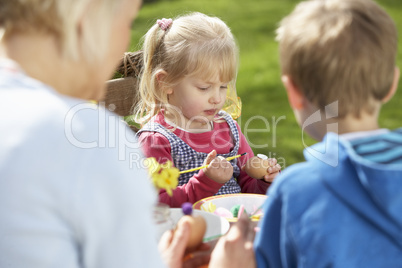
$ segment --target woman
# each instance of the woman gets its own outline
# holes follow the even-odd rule
[[[121,123],[114,114],[89,102],[103,97],[105,81],[110,77],[129,42],[131,25],[141,3],[136,0],[0,0],[0,117],[0,267],[84,267],[88,268],[119,267],[179,267],[205,263],[209,257],[193,258],[182,264],[186,243],[189,236],[189,227],[185,225],[174,233],[165,233],[159,244],[164,263],[157,249],[156,232],[151,213],[157,197],[140,165],[142,157],[131,130]],[[226,244],[237,245],[222,240],[218,249]],[[218,266],[224,261],[217,257],[215,262]]]
[[[88,102],[103,96],[105,82],[111,75],[129,42],[131,25],[140,5],[140,0],[12,0],[0,0],[0,25],[2,32],[0,48],[0,200],[0,267],[160,267],[164,265],[158,251],[151,211],[156,197],[143,169],[132,159],[142,159],[133,139],[124,146],[116,146],[118,134],[131,135],[131,130],[127,129],[109,112]],[[181,261],[189,230],[183,229],[176,233],[175,243],[165,243],[164,256],[172,266]]]

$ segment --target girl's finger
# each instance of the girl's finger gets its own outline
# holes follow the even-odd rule
[[[275,158],[270,158],[268,159],[269,163],[269,164],[271,167],[276,165],[277,163],[277,159]]]
[[[273,174],[279,172],[281,170],[281,166],[278,164],[274,165],[276,166],[272,166],[267,169],[267,171],[269,174]]]
[[[279,172],[281,170],[281,166],[278,164],[276,164],[275,167]]]
[[[204,165],[206,165],[210,164],[212,160],[216,158],[217,153],[216,150],[212,150],[207,156],[204,162]]]
[[[267,182],[272,182],[279,173],[279,171],[275,171],[277,172],[266,174],[264,177],[264,181]]]

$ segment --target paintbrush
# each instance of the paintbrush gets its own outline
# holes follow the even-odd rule
[[[180,171],[179,174],[180,174],[196,171],[207,167],[210,165],[204,165],[196,168]],[[248,153],[244,153],[242,154],[237,155],[230,157],[226,158],[227,162],[228,161],[238,158],[247,154]]]

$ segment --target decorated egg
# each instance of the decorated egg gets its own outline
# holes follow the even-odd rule
[[[249,158],[244,168],[244,171],[251,177],[257,179],[263,179],[263,178],[267,173],[268,175],[267,169],[270,167],[268,158],[266,155],[262,154],[257,154],[256,156]]]

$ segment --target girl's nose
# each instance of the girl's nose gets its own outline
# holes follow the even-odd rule
[[[222,100],[221,91],[220,93],[220,88],[217,88],[219,89],[213,91],[213,95],[210,98],[210,103],[215,104],[219,104]]]

